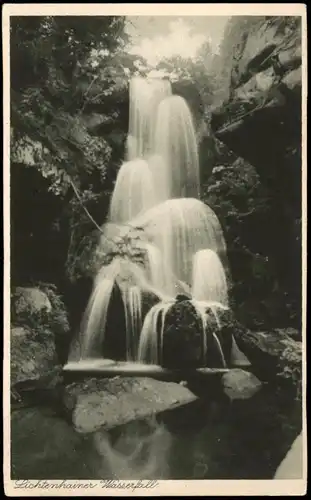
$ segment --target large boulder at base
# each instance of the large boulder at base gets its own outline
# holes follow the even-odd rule
[[[124,378],[116,377],[112,379],[88,379],[80,383],[73,383],[66,387],[64,398],[64,404],[73,411],[73,423],[76,430],[82,433],[90,433],[102,428],[107,429],[124,424],[133,420],[147,418],[160,412],[194,401],[196,397],[186,388],[179,384],[156,381],[148,378]]]
[[[11,388],[21,382],[37,380],[51,372],[57,364],[57,357],[53,333],[49,331],[37,333],[22,327],[13,327],[11,331],[10,351],[11,353]]]

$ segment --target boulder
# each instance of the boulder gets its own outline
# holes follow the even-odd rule
[[[235,337],[238,345],[246,354],[252,365],[252,370],[259,379],[266,382],[270,382],[283,389],[283,392],[287,399],[293,398],[301,401],[302,393],[302,342],[297,341],[292,338],[281,331],[275,332],[255,332],[244,329],[240,329],[235,332]]]
[[[161,365],[166,368],[175,369],[191,369],[198,368],[204,365],[203,356],[203,336],[202,325],[194,307],[189,300],[177,300],[166,313],[163,334],[163,347],[160,355]],[[158,324],[158,337],[160,346],[160,338],[161,328]]]
[[[206,357],[203,356],[203,336],[202,319],[189,299],[184,299],[181,295],[168,310],[165,317],[165,321],[163,333],[163,345],[162,352],[160,357],[162,366],[172,369],[181,369],[185,370],[203,367],[216,368],[225,368],[234,366],[244,367],[250,365],[249,361],[236,344],[234,339],[235,331],[242,327],[237,323],[231,310],[218,308],[217,313],[217,321],[213,308],[206,307],[205,311],[206,319]],[[158,333],[160,343],[160,327]]]
[[[11,322],[14,327],[20,327],[24,328],[31,333],[32,342],[38,342],[38,349],[40,349],[41,335],[44,339],[48,336],[50,340],[54,339],[56,350],[61,362],[65,362],[68,355],[69,340],[69,334],[70,330],[67,311],[61,298],[56,292],[54,285],[49,285],[41,284],[40,287],[16,287],[11,297]]]
[[[43,291],[38,288],[22,287],[16,287],[14,295],[15,296],[14,305],[15,314],[18,315],[25,313],[28,310],[30,314],[35,313],[45,312],[50,313],[52,309],[51,303],[47,295]]]
[[[116,377],[112,379],[87,379],[80,383],[74,383],[67,386],[64,395],[64,403],[69,410],[73,410],[72,418],[75,429],[80,433],[88,433],[103,429],[108,429],[125,424],[133,420],[147,418],[160,412],[194,401],[196,397],[186,388],[179,384],[162,382],[146,378],[124,378]]]
[[[58,363],[53,333],[48,330],[39,334],[35,332],[22,327],[13,327],[11,331],[10,353],[11,355],[11,388],[21,382],[37,380],[45,376],[51,372]]]
[[[229,398],[232,401],[241,399],[243,400],[251,398],[254,395],[261,389],[262,383],[258,380],[256,376],[249,372],[237,368],[231,370],[227,373],[222,376],[222,381],[224,392]]]

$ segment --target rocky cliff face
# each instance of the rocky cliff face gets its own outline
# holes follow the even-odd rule
[[[266,234],[262,234],[262,238],[270,242],[271,254],[279,281],[285,290],[290,290],[293,302],[300,303],[301,283],[301,91],[302,87],[301,20],[297,17],[255,17],[242,19],[238,18],[231,21],[231,27],[226,36],[223,59],[227,67],[227,90],[223,104],[213,112],[211,123],[212,129],[217,138],[237,155],[243,158],[256,168],[261,182],[267,190],[270,201],[268,213],[260,227],[266,227]]]
[[[213,113],[212,126],[216,136],[238,155],[245,158],[256,166],[261,175],[266,181],[274,179],[279,185],[289,181],[290,174],[296,185],[299,178],[301,130],[301,28],[300,19],[292,17],[284,18],[264,18],[255,18],[250,26],[241,28],[233,46],[228,97],[220,108]],[[277,175],[284,171],[283,180]],[[294,186],[290,183],[292,196]]]

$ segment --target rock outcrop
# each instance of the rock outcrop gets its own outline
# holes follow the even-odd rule
[[[21,382],[32,381],[38,380],[51,372],[58,363],[53,332],[47,331],[38,334],[28,329],[21,327],[11,328],[11,387]]]
[[[51,303],[47,295],[43,291],[38,288],[24,287],[16,287],[14,294],[15,297],[14,306],[17,315],[20,315],[28,311],[29,314],[38,313],[44,311],[50,313],[52,309]]]
[[[302,83],[301,70],[301,21],[299,17],[254,17],[246,28],[241,26],[233,44],[229,83],[229,96],[225,103],[213,114],[212,127],[217,137],[233,151],[257,167],[262,177],[266,179],[274,179],[281,187],[284,181],[289,189],[289,194],[293,195],[295,187],[299,185],[300,174],[301,112],[301,87]],[[231,22],[238,24],[239,19]]]
[[[239,346],[246,354],[252,365],[252,371],[261,380],[272,385],[282,394],[282,398],[287,401],[291,401],[293,405],[296,405],[298,411],[301,413],[302,392],[302,372],[303,368],[302,347],[302,342],[295,340],[282,331],[268,332],[254,332],[242,329],[238,329],[235,334],[236,339]]]
[[[62,359],[66,354],[66,345],[69,341],[69,327],[67,315],[62,301],[53,288],[43,285],[39,287],[18,287],[13,291],[11,299],[11,339],[10,343],[11,361],[11,391],[19,399],[18,393],[25,387],[37,386],[39,382],[53,376],[57,367],[59,372]]]
[[[302,76],[301,17],[244,17],[236,16],[229,21],[223,44],[221,59],[227,76],[222,80],[227,89],[223,96],[224,101],[212,114],[211,127],[216,138],[238,156],[244,159],[256,168],[261,182],[267,193],[266,211],[248,218],[247,225],[243,222],[245,229],[256,242],[256,248],[260,248],[259,238],[268,245],[266,254],[274,267],[275,280],[278,284],[280,301],[282,296],[288,310],[288,323],[293,322],[293,326],[299,328],[301,293],[301,187],[301,116]],[[239,184],[240,169],[236,169],[236,177]],[[256,195],[255,203],[260,203],[260,195]],[[285,316],[281,311],[279,317]]]
[[[166,314],[163,331],[162,350],[160,354],[161,365],[167,368],[189,370],[206,366],[210,368],[225,368],[235,366],[250,366],[248,360],[239,349],[234,339],[235,331],[240,327],[230,310],[206,306],[204,313],[206,319],[205,334],[202,324],[202,318],[190,300],[180,296],[180,300],[176,300],[168,310]],[[159,338],[158,342],[161,346],[160,330],[160,324],[158,334]],[[206,357],[203,347],[206,341]]]

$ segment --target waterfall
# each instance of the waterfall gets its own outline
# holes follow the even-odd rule
[[[80,353],[78,357],[76,347],[72,350],[71,357],[86,359],[105,356],[104,347],[108,309],[115,284],[120,288],[125,316],[126,360],[134,362],[139,361],[160,364],[163,347],[165,318],[177,295],[186,295],[192,302],[201,321],[203,340],[203,358],[206,359],[208,345],[207,338],[209,321],[217,321],[217,309],[228,304],[228,291],[225,268],[226,246],[220,222],[212,209],[200,200],[200,179],[197,137],[191,112],[184,98],[172,94],[171,83],[167,80],[135,77],[131,80],[129,88],[129,122],[126,161],[120,166],[111,198],[108,217],[102,229],[103,233],[98,246],[98,257],[110,255],[112,260],[109,265],[103,265],[94,280],[94,286],[79,333]],[[153,306],[143,319],[144,292],[153,294],[160,302]],[[206,303],[214,315],[213,319],[207,314]],[[222,350],[219,344],[220,355]]]

